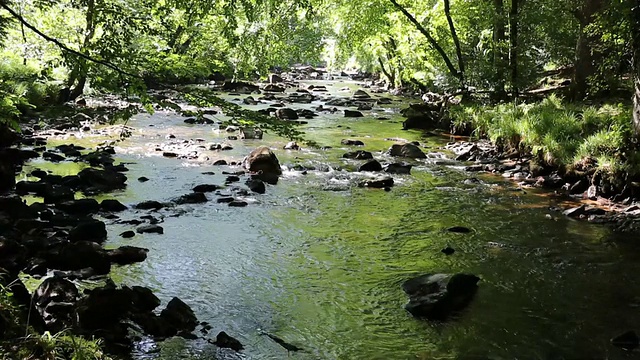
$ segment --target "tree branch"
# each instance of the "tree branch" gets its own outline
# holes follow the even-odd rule
[[[461,47],[459,39],[451,16],[450,11],[450,0],[444,0],[444,10],[449,26],[455,46],[456,50],[456,54],[458,59],[458,63],[461,81],[463,82],[462,86],[465,87],[464,80],[464,76],[465,70],[464,61],[462,55]]]
[[[136,78],[142,78],[139,75],[133,74],[121,69],[112,63],[94,58],[86,54],[70,48],[58,40],[43,33],[28,22],[21,16],[6,4],[0,1],[0,7],[9,12],[11,16],[18,20],[20,23],[28,28],[47,41],[54,44],[64,51],[98,64],[105,66],[121,74]]]
[[[411,14],[401,5],[395,0],[389,0],[397,9],[401,11],[410,22],[414,24],[419,31],[425,36],[431,45],[440,55],[444,61],[449,71],[453,76],[462,81],[463,80],[463,76],[455,67],[449,58],[444,50],[437,42],[427,30],[420,24],[415,17]]]

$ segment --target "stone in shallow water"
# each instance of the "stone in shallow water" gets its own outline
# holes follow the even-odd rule
[[[119,235],[120,236],[124,238],[131,238],[135,236],[135,232],[130,230],[124,232]]]
[[[217,341],[213,342],[213,343],[219,347],[224,348],[229,348],[235,351],[239,351],[243,350],[243,345],[236,339],[230,336],[223,331],[217,335],[216,340]]]
[[[481,279],[474,275],[461,273],[456,275],[446,274],[427,274],[409,280],[402,284],[402,288],[409,297],[409,302],[405,307],[413,316],[433,320],[445,320],[455,312],[464,309],[472,299],[477,290],[477,282]]]
[[[245,207],[249,204],[248,203],[244,201],[234,200],[229,203],[228,206],[233,207]]]
[[[358,171],[364,172],[362,171],[373,172],[377,172],[382,170],[382,165],[376,160],[372,160],[362,165],[358,168]]]
[[[161,226],[152,224],[150,225],[144,225],[137,228],[136,231],[139,233],[152,233],[163,234],[163,229]]]

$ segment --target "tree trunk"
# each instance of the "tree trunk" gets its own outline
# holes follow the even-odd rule
[[[519,4],[525,0],[512,0],[512,4],[509,17],[510,21],[509,47],[509,51],[511,74],[512,95],[514,99],[517,99],[519,95],[518,78],[519,77],[518,70],[518,32],[519,10]]]
[[[452,19],[450,13],[450,0],[444,0],[444,9],[445,13],[449,26],[453,41],[455,45],[456,51],[456,55],[458,60],[459,78],[461,82],[461,86],[463,90],[466,90],[465,75],[465,69],[460,42]]]
[[[78,61],[74,67],[68,80],[69,87],[74,86],[70,91],[68,100],[74,100],[82,95],[87,81],[87,61],[84,59],[78,59]],[[83,52],[87,52],[91,44],[91,42],[95,34],[95,0],[88,0],[87,5],[86,20],[85,35],[81,50]]]
[[[634,83],[633,106],[633,122],[636,134],[640,134],[640,5],[634,0],[629,0],[631,7],[631,18],[630,25],[632,38],[633,60],[633,79]]]
[[[589,89],[589,79],[595,72],[595,66],[596,58],[594,55],[592,44],[598,39],[591,34],[589,34],[588,27],[595,20],[595,16],[604,6],[604,0],[585,0],[582,7],[575,13],[580,25],[580,32],[576,47],[576,54],[574,66],[574,75],[571,92],[574,100],[580,100],[586,97]]]
[[[387,78],[389,81],[389,86],[390,88],[394,88],[395,84],[395,75],[393,75],[394,71],[392,67],[390,67],[389,71],[386,70],[383,59],[379,55],[378,60],[379,64],[383,73]]]
[[[507,67],[506,58],[504,51],[506,36],[506,29],[504,13],[504,0],[494,0],[495,13],[494,16],[493,47],[493,59],[495,70],[494,88],[493,91],[492,96],[495,101],[501,101],[507,98],[505,87],[506,82],[505,73]]]
[[[451,75],[458,79],[462,83],[464,83],[464,76],[461,72],[457,70],[444,50],[433,37],[426,28],[423,27],[417,19],[395,0],[389,0],[397,9],[401,11],[406,18],[423,34],[433,48],[439,53]]]

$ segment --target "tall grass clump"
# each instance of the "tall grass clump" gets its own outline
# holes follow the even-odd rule
[[[559,97],[552,95],[538,103],[502,104],[493,106],[483,105],[452,109],[451,114],[454,123],[470,123],[474,130],[473,136],[480,138],[487,138],[494,142],[502,151],[518,151],[522,154],[531,154],[540,164],[562,168],[568,171],[579,169],[586,163],[608,172],[635,171],[640,163],[640,156],[636,156],[635,144],[631,121],[631,107],[622,104],[614,105],[590,106],[565,103]]]

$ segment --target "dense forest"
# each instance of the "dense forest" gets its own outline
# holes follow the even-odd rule
[[[88,99],[110,98],[130,105],[106,113],[106,124],[125,124],[136,114],[172,109],[204,122],[204,112],[185,112],[173,99],[198,108],[214,107],[230,118],[228,125],[257,127],[292,141],[290,149],[302,144],[317,149],[321,145],[291,121],[314,113],[248,110],[246,105],[256,105],[252,96],[239,105],[221,95],[221,90],[237,94],[280,92],[299,86],[298,80],[329,81],[345,78],[362,86],[351,99],[336,106],[357,106],[358,110],[343,110],[346,117],[360,117],[372,107],[359,101],[371,99],[365,90],[408,101],[402,130],[418,130],[422,134],[465,140],[462,145],[447,145],[468,172],[492,172],[524,183],[548,188],[583,200],[627,210],[640,196],[640,5],[637,0],[363,0],[220,0],[0,0],[0,168],[0,191],[36,192],[15,183],[26,159],[7,149],[35,131],[57,126],[56,120],[85,110]],[[0,343],[10,358],[103,358],[104,342],[113,353],[113,333],[59,331],[77,326],[74,319],[51,326],[33,323],[25,332],[24,305],[31,311],[28,291],[17,277],[34,255],[25,249],[28,255],[0,257],[0,270],[7,275],[0,286]],[[190,329],[193,313],[180,299],[173,299],[161,314],[186,327],[169,330],[150,312],[161,302],[145,288],[118,288],[117,296],[106,286],[85,298],[79,318],[97,316],[87,302],[122,296],[151,318],[135,319],[147,333],[158,332],[163,339]],[[17,210],[1,220],[0,252],[16,252],[24,246],[4,240],[16,234],[12,224],[31,207],[5,197],[1,206]],[[603,219],[598,211],[580,204],[564,215],[615,224],[627,232],[639,228],[617,214]],[[90,165],[114,165],[110,154],[83,155]],[[214,343],[222,348],[242,349],[238,341],[222,332]],[[394,182],[369,181],[360,186],[390,189]],[[264,333],[288,351],[302,350],[273,335]],[[638,336],[627,334],[619,343],[638,345]],[[179,199],[178,204],[199,202],[205,195]],[[30,237],[30,223],[18,233]],[[176,99],[157,95],[170,90]],[[50,270],[57,260],[45,259]],[[231,206],[248,204],[230,200]],[[20,345],[10,343],[20,336]],[[166,151],[165,158],[178,156]],[[364,145],[354,141],[342,145]]]
[[[41,1],[4,3],[2,70],[3,86],[3,122],[15,121],[26,112],[69,101],[93,92],[116,92],[131,96],[143,96],[146,88],[227,79],[249,80],[265,79],[272,70],[287,69],[296,64],[322,65],[328,69],[356,69],[364,74],[375,74],[389,91],[464,95],[465,106],[452,110],[451,120],[461,128],[467,126],[477,134],[512,146],[540,150],[541,158],[569,166],[588,156],[600,159],[599,164],[615,171],[634,166],[633,153],[623,149],[632,145],[629,100],[637,87],[637,69],[632,62],[637,51],[637,16],[633,1],[492,1],[463,3],[440,1],[418,3],[390,1],[352,2],[299,1],[161,2],[86,1],[74,2]],[[546,96],[557,96],[563,103],[554,105],[558,112],[534,124],[518,115],[528,111],[524,103],[535,103]],[[600,124],[597,114],[604,112],[619,120]],[[516,104],[516,108],[500,107],[495,104]],[[503,120],[511,116],[519,121]]]

